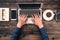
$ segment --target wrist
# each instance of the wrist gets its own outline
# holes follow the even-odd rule
[[[40,29],[44,27],[42,23],[41,25],[38,25]]]
[[[38,28],[41,29],[45,27],[41,26]]]
[[[22,24],[21,23],[17,23],[17,27],[20,28],[21,28]]]

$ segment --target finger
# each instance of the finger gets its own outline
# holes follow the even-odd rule
[[[34,14],[35,19],[36,17],[40,17],[36,14]]]
[[[23,17],[26,15],[22,14],[22,18]]]
[[[43,17],[39,16],[41,20],[43,19],[41,18]]]
[[[27,16],[25,14],[21,14],[21,17],[24,18]]]
[[[23,18],[26,20],[27,18],[27,16]]]
[[[20,14],[20,17],[23,17],[23,14]]]
[[[25,16],[28,17],[27,13]]]
[[[26,18],[24,19],[25,23],[26,23],[28,19]]]
[[[39,17],[40,15],[38,12],[37,16]]]
[[[25,15],[24,19],[27,19],[27,16],[29,15]]]
[[[38,13],[37,15],[36,13],[36,17],[39,17]]]
[[[23,14],[18,15],[21,17],[22,15]]]
[[[33,14],[32,17],[33,18],[35,18]]]
[[[31,16],[35,18],[34,14]]]
[[[21,16],[19,17],[24,17],[28,14],[25,13],[23,13],[19,15]]]
[[[31,19],[33,23],[35,22],[34,19]]]
[[[24,15],[24,18],[27,18],[28,16],[29,15]]]

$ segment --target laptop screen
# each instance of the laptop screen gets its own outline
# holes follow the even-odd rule
[[[41,4],[18,4],[21,9],[39,9],[41,6]]]

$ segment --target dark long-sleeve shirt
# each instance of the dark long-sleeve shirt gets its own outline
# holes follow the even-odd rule
[[[12,40],[19,40],[19,36],[21,32],[21,28],[18,28],[16,27],[12,34],[11,38],[9,39]],[[42,40],[49,40],[48,37],[48,36],[44,28],[43,28],[39,29],[39,30]]]

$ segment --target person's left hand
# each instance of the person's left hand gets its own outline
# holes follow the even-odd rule
[[[32,20],[36,26],[37,25],[39,28],[43,28],[42,18],[38,16],[40,15],[37,14],[35,14],[31,17],[33,17],[33,20]]]

